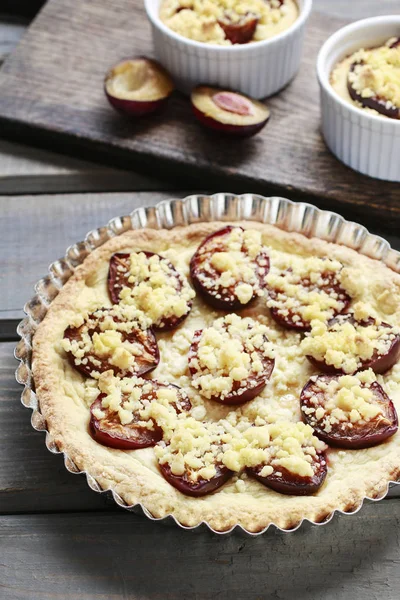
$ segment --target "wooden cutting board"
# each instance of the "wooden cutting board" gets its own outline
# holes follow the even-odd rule
[[[49,0],[19,45],[0,70],[0,134],[114,165],[139,169],[158,177],[167,177],[183,187],[194,186],[209,190],[244,191],[279,194],[310,201],[365,221],[369,219],[393,230],[400,225],[400,185],[371,179],[352,171],[337,161],[326,148],[320,134],[319,95],[315,72],[316,55],[323,41],[343,23],[314,11],[309,24],[301,70],[297,78],[283,92],[267,101],[273,113],[271,121],[260,134],[247,140],[227,139],[204,130],[194,121],[188,100],[177,93],[164,116],[132,122],[116,114],[108,105],[102,90],[104,74],[108,67],[123,57],[152,54],[151,31],[140,0],[78,0]]]

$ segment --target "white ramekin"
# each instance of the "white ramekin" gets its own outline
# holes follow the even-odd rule
[[[391,37],[400,35],[400,14],[371,18],[355,22],[337,31],[322,46],[317,59],[317,74],[320,86],[321,99],[322,132],[329,148],[333,154],[348,166],[362,173],[375,178],[392,181],[400,181],[400,121],[369,113],[344,100],[335,92],[330,83],[330,75],[336,63],[362,47],[372,47],[384,43]]]
[[[305,27],[312,5],[312,0],[297,0],[300,11],[299,17],[291,27],[272,38],[254,43],[226,47],[198,42],[185,38],[169,29],[159,18],[159,9],[161,0],[144,0],[146,11],[152,26],[154,48],[157,59],[171,74],[180,90],[187,93],[197,84],[206,84],[224,87],[239,91],[257,99],[264,98],[275,93],[285,86],[296,74],[300,64]]]

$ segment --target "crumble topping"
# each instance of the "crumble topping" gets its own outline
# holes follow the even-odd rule
[[[387,109],[394,108],[400,108],[400,45],[393,47],[390,46],[396,41],[395,38],[391,38],[386,44],[377,48],[367,49],[361,49],[353,55],[352,60],[354,67],[348,74],[348,79],[355,91],[363,98],[376,98],[380,99]]]
[[[371,359],[376,355],[381,356],[387,354],[393,342],[400,333],[400,328],[383,325],[379,319],[370,319],[360,302],[354,306],[354,316],[358,318],[362,317],[362,321],[350,320],[344,315],[338,316],[333,324],[328,324],[316,320],[311,322],[311,332],[301,341],[301,348],[304,354],[341,370],[348,374],[353,373],[363,366],[363,363]]]
[[[226,34],[222,25],[225,20],[233,25],[241,25],[245,19],[250,17],[255,20],[255,30],[253,36],[243,41],[258,41],[269,38],[290,27],[298,16],[298,8],[295,0],[164,0],[161,5],[160,14],[161,19],[170,29],[183,36],[201,42],[228,45],[233,43]]]
[[[238,299],[241,304],[245,305],[256,295],[261,296],[263,292],[261,288],[262,278],[269,270],[269,262],[266,250],[262,243],[261,232],[250,229],[243,230],[239,227],[233,227],[228,234],[221,230],[221,235],[216,235],[207,240],[197,251],[192,259],[191,266],[195,276],[201,286],[214,295],[217,300],[223,299],[227,302],[233,302]]]
[[[261,375],[265,368],[263,359],[273,359],[274,355],[273,348],[266,336],[268,328],[248,317],[242,318],[233,313],[215,321],[214,325],[203,330],[198,343],[197,352],[190,351],[189,356],[189,364],[192,374],[192,385],[200,391],[202,395],[209,399],[216,395],[223,399],[232,394],[238,394],[241,390],[235,390],[235,384],[239,384],[239,388],[257,386],[257,377]]]
[[[273,261],[270,271],[265,280],[269,288],[269,296],[266,306],[277,311],[280,316],[291,319],[293,323],[308,322],[317,319],[323,321],[328,320],[345,308],[346,296],[344,289],[340,286],[341,280],[340,276],[343,265],[339,261],[314,257],[303,258],[291,255],[281,255]]]
[[[326,449],[326,445],[315,437],[311,427],[301,422],[280,422],[259,426],[249,426],[248,422],[243,421],[235,426],[227,419],[215,423],[199,422],[190,418],[177,421],[175,429],[171,432],[165,441],[155,447],[155,452],[160,464],[168,463],[174,475],[180,476],[185,475],[194,482],[200,479],[209,480],[216,476],[218,467],[224,466],[234,472],[239,473],[245,469],[264,464],[261,476],[267,476],[274,472],[279,473],[279,468],[285,468],[293,474],[302,477],[313,477],[313,460],[317,453]]]
[[[148,429],[153,429],[155,424],[166,429],[173,427],[177,418],[177,408],[180,404],[179,389],[173,386],[158,387],[153,381],[135,377],[121,379],[113,375],[112,370],[101,374],[98,383],[100,392],[106,395],[101,400],[101,408],[117,413],[122,425],[130,424],[134,419],[136,425]],[[93,414],[99,420],[106,417],[106,412],[100,409],[94,409]]]
[[[314,385],[312,390],[306,390],[303,395],[311,406],[303,408],[303,412],[307,415],[311,426],[319,425],[327,433],[331,432],[333,426],[344,423],[347,428],[351,428],[353,424],[366,424],[378,416],[384,414],[381,406],[374,402],[374,395],[370,385],[377,381],[373,371],[369,369],[353,375],[344,375],[336,378],[316,377],[310,378]]]
[[[93,368],[91,377],[98,377],[100,373],[96,368],[100,369],[104,361],[124,372],[135,372],[138,358],[143,358],[147,351],[142,344],[136,341],[130,341],[126,337],[136,331],[144,333],[151,323],[144,313],[133,307],[116,305],[111,308],[101,308],[88,315],[76,315],[72,320],[72,326],[77,329],[78,337],[64,337],[61,342],[62,348],[73,356],[73,361],[76,366],[82,365],[86,366],[90,364]]]
[[[222,423],[210,423],[200,422],[190,417],[186,419],[178,421],[175,428],[168,432],[164,429],[164,441],[155,447],[155,452],[160,464],[168,463],[173,475],[182,476],[185,472],[190,480],[195,481],[199,479],[210,480],[217,474],[217,466],[222,464],[223,450],[223,442],[225,438],[226,431]]]
[[[161,320],[172,317],[181,318],[190,311],[190,302],[196,294],[182,275],[171,273],[171,266],[169,261],[156,254],[149,257],[143,252],[135,252],[130,255],[130,269],[128,281],[133,287],[122,287],[119,296],[121,304],[134,306],[141,311],[150,319],[152,324],[160,325]]]

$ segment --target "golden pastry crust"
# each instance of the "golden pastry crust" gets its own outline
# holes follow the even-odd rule
[[[52,303],[33,340],[33,373],[40,409],[47,422],[47,427],[59,449],[67,454],[79,468],[90,474],[104,490],[112,489],[129,505],[141,504],[157,519],[171,514],[184,526],[195,526],[204,521],[217,531],[226,531],[238,524],[250,532],[258,532],[273,523],[286,530],[295,527],[305,518],[316,522],[324,520],[336,509],[352,512],[366,496],[375,498],[385,494],[389,480],[396,480],[400,472],[400,433],[382,444],[365,450],[345,451],[330,449],[328,454],[329,470],[326,482],[316,495],[300,497],[281,495],[244,476],[233,479],[215,493],[200,499],[185,496],[170,485],[159,472],[153,449],[122,451],[103,446],[94,441],[88,431],[89,413],[88,408],[96,393],[90,380],[85,380],[70,364],[61,345],[64,330],[77,311],[89,311],[102,305],[110,306],[106,284],[109,259],[114,252],[140,249],[160,253],[168,258],[183,274],[188,275],[190,258],[203,238],[227,224],[219,222],[196,224],[171,230],[149,230],[130,231],[112,239],[91,253],[77,269]],[[283,231],[275,227],[248,221],[233,224],[262,231],[263,244],[271,248],[271,263],[275,253],[286,252],[304,256],[324,256],[341,261],[344,265],[343,278],[355,302],[361,300],[369,304],[372,312],[387,322],[397,325],[400,321],[400,276],[382,264],[345,247]],[[234,409],[245,417],[251,418],[261,412],[292,420],[300,420],[299,395],[302,387],[316,371],[299,352],[300,334],[282,330],[272,320],[261,299],[240,313],[258,319],[270,328],[270,339],[276,340],[277,364],[270,383],[260,396],[243,407]],[[180,385],[189,392],[194,407],[205,407],[208,419],[215,420],[225,416],[233,409],[202,399],[192,387],[187,372],[187,350],[193,330],[225,313],[207,308],[200,298],[195,298],[191,315],[177,330],[158,335],[162,361],[150,377]],[[400,365],[396,365],[387,375],[377,377],[384,385],[398,410],[400,410]]]

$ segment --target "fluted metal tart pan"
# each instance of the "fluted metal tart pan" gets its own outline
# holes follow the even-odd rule
[[[45,444],[52,453],[61,453],[46,426],[35,391],[35,384],[32,374],[32,339],[39,323],[43,320],[50,304],[73,273],[75,268],[94,250],[110,239],[132,229],[150,228],[155,229],[170,229],[176,226],[183,226],[198,222],[251,220],[274,225],[284,230],[318,238],[346,246],[372,258],[377,259],[396,272],[400,274],[400,253],[392,249],[386,240],[370,233],[364,226],[346,220],[334,212],[320,210],[309,203],[295,203],[282,197],[267,197],[251,194],[236,195],[228,193],[218,193],[211,196],[203,195],[191,195],[181,200],[175,199],[162,201],[153,207],[136,209],[129,215],[113,218],[106,226],[88,232],[84,240],[68,247],[65,256],[49,265],[49,274],[37,282],[34,295],[24,308],[26,316],[19,324],[17,332],[21,339],[15,350],[15,356],[20,362],[15,378],[24,388],[21,395],[22,404],[32,410],[31,422],[34,429],[46,432]],[[365,501],[376,501],[384,498],[392,486],[399,485],[400,481],[390,481],[385,491],[375,498],[366,497],[349,511],[336,510],[321,522],[314,522],[304,518],[292,529],[284,529],[273,523],[259,532],[249,532],[239,524],[224,532],[216,531],[205,522],[193,527],[184,526],[172,515],[157,519],[141,504],[129,506],[114,490],[103,490],[95,479],[85,471],[81,471],[64,451],[65,466],[70,473],[85,475],[89,487],[96,492],[111,494],[114,500],[120,507],[143,514],[151,520],[173,523],[184,529],[206,528],[220,535],[237,531],[253,536],[261,535],[271,528],[285,532],[297,530],[300,526],[323,525],[331,521],[335,513],[353,514],[359,511]]]

